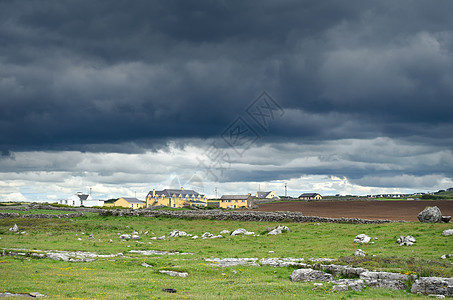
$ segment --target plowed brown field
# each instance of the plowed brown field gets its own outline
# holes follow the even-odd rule
[[[339,218],[343,217],[348,218],[379,219],[401,220],[408,221],[418,221],[417,216],[422,210],[428,206],[438,206],[444,216],[453,216],[453,201],[445,200],[432,200],[428,201],[420,200],[412,201],[312,201],[308,202],[304,201],[294,201],[260,204],[258,210],[261,211],[292,211],[301,212],[306,216],[315,216],[335,218]]]

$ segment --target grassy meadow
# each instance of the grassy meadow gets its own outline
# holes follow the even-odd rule
[[[453,253],[453,238],[441,236],[443,230],[452,228],[451,224],[398,223],[374,225],[332,224],[324,223],[278,223],[222,221],[135,217],[102,217],[95,214],[88,214],[84,217],[69,219],[0,219],[0,250],[16,248],[42,250],[88,251],[103,254],[123,253],[124,256],[98,258],[93,262],[68,262],[23,256],[0,256],[0,292],[22,293],[39,292],[51,299],[262,299],[359,298],[424,298],[405,291],[366,288],[362,291],[335,292],[331,290],[332,284],[326,283],[316,288],[313,283],[290,282],[288,277],[295,268],[288,267],[278,268],[267,266],[240,266],[224,268],[210,265],[204,258],[255,258],[282,257],[305,258],[305,263],[310,263],[309,259],[322,257],[338,259],[335,263],[380,270],[427,276],[453,277],[453,258],[442,260],[441,255]],[[217,235],[223,230],[234,231],[237,227],[255,232],[258,236],[228,236],[218,239],[192,239],[188,237],[169,238],[168,235],[174,228],[200,237],[205,231]],[[157,250],[173,252],[188,252],[194,255],[156,255],[148,256],[127,252],[131,250]],[[266,229],[280,224],[288,226],[292,232],[274,236],[266,235]],[[401,235],[413,235],[417,241],[414,246],[399,246],[395,241]],[[359,245],[352,242],[354,237],[362,232],[373,238],[374,244]],[[170,270],[190,273],[187,278],[174,277],[159,273],[159,270]],[[135,231],[139,232],[140,240],[119,240],[119,234],[130,234]],[[15,224],[27,234],[18,234],[7,231]],[[352,254],[359,248],[367,252],[367,257],[356,257]],[[176,289],[177,293],[162,292],[163,287]],[[165,240],[152,240],[151,237],[157,237],[166,235]],[[147,263],[151,267],[143,267],[141,263]],[[91,233],[95,239],[87,239]]]

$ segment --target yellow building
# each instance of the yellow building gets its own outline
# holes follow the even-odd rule
[[[193,190],[185,190],[183,188],[179,189],[165,189],[161,191],[157,191],[154,189],[147,194],[146,201],[146,207],[157,206],[162,205],[175,208],[188,207],[192,206],[205,207],[207,206],[207,201],[206,196],[199,193]]]
[[[322,198],[322,196],[320,194],[316,193],[304,193],[299,196],[299,199],[304,200],[321,200]]]
[[[219,203],[219,207],[222,208],[251,208],[253,205],[253,200],[252,196],[250,194],[246,195],[224,195],[220,198]]]
[[[122,207],[136,209],[140,208],[144,208],[146,203],[144,202],[146,201],[142,201],[135,198],[127,198],[123,197],[114,202],[114,206],[117,207]]]

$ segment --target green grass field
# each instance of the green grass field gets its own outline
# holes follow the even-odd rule
[[[452,228],[451,224],[398,223],[375,225],[284,223],[292,232],[274,236],[266,235],[266,228],[279,225],[275,223],[172,219],[166,218],[127,217],[102,217],[91,214],[84,217],[71,219],[0,219],[0,248],[7,249],[17,248],[43,250],[87,251],[102,254],[113,254],[121,252],[125,255],[109,258],[98,258],[93,262],[68,262],[22,256],[0,256],[0,292],[22,293],[39,292],[51,299],[195,299],[296,299],[325,298],[329,299],[348,298],[424,298],[404,291],[366,288],[362,291],[335,292],[331,290],[332,284],[326,283],[316,289],[312,283],[290,282],[288,277],[295,268],[288,267],[280,268],[265,266],[241,266],[224,268],[210,265],[204,258],[247,258],[288,257],[309,259],[323,257],[339,259],[336,263],[363,267],[373,270],[380,270],[427,276],[453,277],[452,257],[443,261],[440,256],[453,252],[453,238],[441,236],[443,230]],[[167,238],[173,228],[198,236],[207,231],[217,235],[223,230],[233,231],[238,228],[253,231],[260,236],[226,236],[220,239],[193,239],[189,237]],[[155,255],[149,256],[127,253],[131,250],[152,250],[190,252],[194,255]],[[400,246],[394,241],[401,235],[412,235],[418,240],[412,247]],[[361,232],[373,237],[374,244],[360,245],[352,243],[355,236]],[[139,240],[120,241],[118,234],[130,233],[134,231],[141,232]],[[171,277],[158,270],[170,270],[190,273],[187,278]],[[367,257],[359,258],[352,256],[357,247],[367,252]],[[24,235],[13,233],[7,230],[16,223],[21,231],[27,231]],[[178,293],[171,294],[163,292],[163,288],[175,288]],[[164,240],[151,240],[151,238],[166,235]],[[148,263],[151,267],[145,268],[141,263]],[[87,239],[91,233],[95,239]]]

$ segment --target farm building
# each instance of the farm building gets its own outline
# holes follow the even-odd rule
[[[123,197],[114,202],[114,206],[117,207],[122,207],[136,209],[145,207],[146,203],[145,201],[142,201],[136,198],[129,198]]]
[[[322,196],[320,194],[316,193],[304,193],[302,194],[298,197],[298,198],[302,200],[321,200],[322,198]]]
[[[157,206],[162,205],[170,207],[178,208],[192,206],[203,207],[207,207],[207,201],[206,196],[199,193],[193,190],[185,190],[183,188],[179,189],[165,189],[161,191],[157,191],[154,189],[147,194],[146,201],[146,207]]]
[[[71,196],[70,198],[66,199],[59,200],[59,204],[67,205],[76,207],[80,206],[89,207],[97,206],[101,206],[105,205],[103,200],[94,199],[88,194],[84,194],[81,192],[77,192],[77,193]]]
[[[219,203],[219,207],[222,208],[251,208],[253,205],[253,200],[252,196],[250,194],[246,195],[224,195],[220,198]]]

